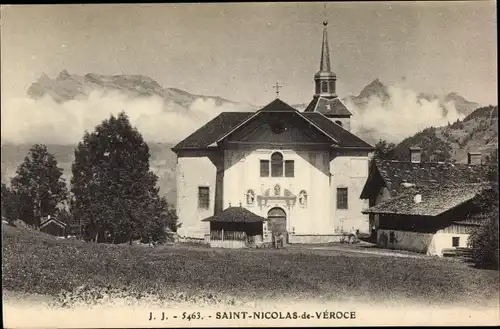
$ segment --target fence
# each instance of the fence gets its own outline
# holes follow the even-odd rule
[[[210,233],[210,240],[212,241],[216,240],[227,241],[247,241],[247,236],[245,232],[239,231],[227,231],[223,229],[221,230],[212,230]]]

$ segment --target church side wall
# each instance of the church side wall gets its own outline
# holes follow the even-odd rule
[[[331,217],[335,224],[335,232],[346,232],[353,231],[357,229],[362,233],[367,233],[370,231],[369,226],[369,220],[368,216],[361,213],[362,210],[368,208],[368,200],[363,200],[359,198],[368,177],[368,170],[369,160],[367,152],[351,151],[344,151],[333,154],[330,164],[331,180],[330,193],[332,196],[330,205]],[[347,209],[337,209],[337,188],[347,188],[348,192],[348,204]]]
[[[209,222],[201,222],[201,220],[210,216],[214,215],[215,200],[216,194],[216,175],[217,177],[216,167],[212,161],[206,156],[196,156],[183,156],[178,158],[177,165],[177,213],[181,227],[177,230],[180,237],[184,237],[202,239],[204,235],[209,233]],[[209,187],[209,209],[200,209],[198,205],[198,187],[203,186]]]

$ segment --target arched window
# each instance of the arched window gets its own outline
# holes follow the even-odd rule
[[[336,120],[335,123],[342,127],[342,122],[340,120]]]
[[[282,177],[283,175],[283,163],[284,163],[282,154],[278,152],[276,152],[271,155],[271,176],[274,177]]]

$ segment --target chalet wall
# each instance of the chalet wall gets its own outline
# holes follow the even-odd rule
[[[368,200],[361,200],[360,196],[368,176],[368,168],[369,160],[367,152],[353,151],[343,151],[332,154],[329,166],[331,177],[330,195],[331,195],[330,210],[332,221],[335,222],[335,232],[348,231],[352,231],[358,229],[362,232],[369,233],[369,222],[368,215],[361,214],[361,210],[368,208]],[[348,209],[337,209],[337,188],[348,187]]]
[[[380,190],[375,200],[375,205],[377,205],[390,199],[392,197],[388,188],[384,186]],[[379,226],[379,215],[374,213],[373,217],[373,221],[370,225],[370,231],[374,225],[377,230]]]
[[[406,231],[379,229],[377,232],[377,241],[378,245],[384,248],[405,250],[417,252],[433,256],[442,256],[443,249],[449,248],[453,248],[452,243],[452,237],[459,237],[459,247],[467,247],[468,234],[445,233],[441,230],[436,233],[422,233]],[[391,231],[394,235],[394,239],[391,243]]]
[[[467,247],[467,242],[470,234],[466,234],[444,233],[439,232],[434,235],[435,236],[429,249],[433,252],[433,256],[434,255],[442,256],[442,249],[453,248],[452,241],[453,237],[459,237],[459,247],[463,248]]]

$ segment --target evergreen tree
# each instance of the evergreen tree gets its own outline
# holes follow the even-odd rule
[[[91,134],[87,132],[75,151],[75,160],[72,166],[72,173],[71,190],[73,194],[72,210],[73,214],[85,227],[87,238],[97,242],[110,242],[119,243],[139,238],[156,241],[163,239],[167,223],[163,214],[168,211],[168,204],[160,198],[156,186],[158,177],[149,171],[149,148],[139,132],[133,127],[124,113],[120,113],[118,117],[113,116],[99,124]],[[174,223],[170,223],[174,228],[176,220],[172,219]]]
[[[12,216],[17,217],[32,226],[39,227],[41,218],[48,215],[54,215],[57,211],[57,207],[66,200],[68,191],[63,176],[63,169],[59,168],[55,156],[48,152],[47,147],[41,144],[35,144],[30,150],[23,162],[18,168],[15,175],[11,180],[11,186],[9,195],[11,211]]]
[[[374,158],[382,159],[385,160],[389,160],[393,158],[396,145],[394,143],[390,143],[385,140],[380,140],[375,144]]]
[[[16,201],[16,196],[10,188],[6,186],[3,182],[1,185],[1,209],[2,219],[6,219],[8,223],[12,224],[18,217],[17,213],[18,206]]]

